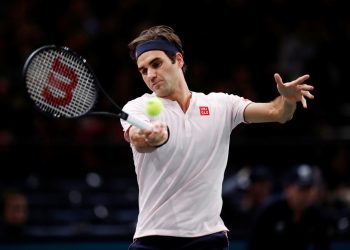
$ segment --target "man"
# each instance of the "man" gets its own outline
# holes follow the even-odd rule
[[[314,98],[310,91],[313,87],[304,83],[310,77],[306,74],[291,82],[283,83],[280,75],[274,74],[280,96],[268,103],[256,103],[233,94],[217,93],[206,94],[190,91],[184,75],[186,67],[181,41],[172,28],[165,26],[156,26],[143,31],[139,36],[129,43],[130,52],[146,85],[153,93],[144,95],[127,103],[123,108],[129,113],[152,123],[154,128],[141,130],[121,120],[125,137],[131,144],[139,188],[139,215],[133,243],[129,249],[228,249],[227,229],[220,217],[222,205],[221,191],[225,168],[227,163],[231,131],[240,123],[273,122],[283,123],[291,119],[299,100],[306,109],[306,98]],[[155,96],[160,97],[166,109],[156,118],[147,117],[144,111],[145,101]]]
[[[225,179],[222,192],[223,202],[223,207],[221,216],[225,222],[225,225],[229,228],[231,235],[233,235],[237,238],[243,238],[247,236],[251,227],[251,221],[255,214],[263,203],[273,194],[274,182],[272,172],[268,166],[258,165],[255,166],[244,166],[235,174]]]
[[[9,240],[7,241],[20,240],[26,237],[26,227],[28,215],[28,202],[27,198],[24,194],[19,191],[15,190],[7,190],[2,193],[1,201],[2,217],[0,221],[1,222],[0,227],[0,240]]]
[[[294,250],[296,249],[301,250],[313,249],[318,250],[329,250],[331,220],[327,214],[326,210],[322,208],[320,197],[321,185],[321,173],[317,167],[312,167],[306,164],[294,166],[287,176],[282,193],[278,193],[262,206],[255,217],[248,245],[249,250],[277,249]]]

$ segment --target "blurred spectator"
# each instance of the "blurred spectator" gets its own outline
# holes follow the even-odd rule
[[[327,187],[328,192],[327,199],[327,204],[331,213],[333,217],[336,222],[336,234],[338,238],[349,238],[350,232],[350,173],[349,150],[346,148],[341,146],[336,148],[334,152],[331,155],[329,163],[327,163],[325,170],[325,179]]]
[[[233,176],[225,180],[223,187],[223,193],[224,207],[223,205],[222,215],[231,233],[237,237],[246,237],[251,224],[251,220],[258,209],[269,196],[272,192],[273,186],[274,185],[270,169],[265,166],[260,165],[252,167],[244,167]]]
[[[336,193],[338,189],[349,188],[350,186],[350,166],[349,155],[350,151],[346,147],[338,146],[330,155],[330,160],[327,167],[325,169],[325,180],[329,190]]]
[[[19,240],[26,236],[26,227],[28,215],[28,201],[26,195],[16,190],[8,190],[3,192],[2,196],[1,205],[1,209],[2,214],[0,230],[0,239],[4,241],[8,241]]]
[[[315,250],[323,250],[330,249],[329,221],[322,206],[320,206],[320,194],[322,181],[321,174],[318,168],[303,164],[292,168],[286,177],[284,185],[281,193],[277,193],[263,205],[255,218],[250,237],[248,241],[248,250],[271,249],[282,249],[286,250],[291,249],[305,250],[311,247]]]

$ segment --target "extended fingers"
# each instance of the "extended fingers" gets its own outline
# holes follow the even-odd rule
[[[278,85],[283,85],[283,82],[281,76],[277,73],[275,73],[274,76],[275,80]]]
[[[313,95],[308,91],[306,91],[302,90],[301,92],[303,96],[305,96],[309,98],[310,99],[314,99],[314,95]]]
[[[305,83],[305,81],[309,79],[311,77],[307,74],[303,75],[292,81],[284,83],[281,77],[278,73],[274,73],[274,77],[277,84],[277,87],[281,95],[282,95],[289,98],[294,98],[302,103],[303,107],[307,109],[307,103],[306,98],[313,99],[314,99],[314,94],[313,96],[310,92],[315,88],[313,86]]]
[[[296,79],[292,81],[285,83],[286,86],[297,86],[299,88],[301,86],[310,86],[312,85],[308,85],[304,83],[305,81],[309,79],[310,76],[308,75],[304,75],[300,77],[299,77]],[[310,88],[309,90],[311,90]]]
[[[304,108],[307,108],[307,102],[305,97],[306,97],[310,99],[314,99],[314,96],[308,91],[306,91],[302,90],[301,93],[302,93],[301,98],[301,102]]]
[[[301,97],[301,102],[304,108],[307,108],[307,102],[304,96]]]
[[[300,90],[309,91],[314,89],[315,88],[311,85],[305,84],[299,84],[301,85],[297,85],[297,88]]]
[[[302,84],[311,77],[307,74],[299,77],[295,80],[298,84]]]

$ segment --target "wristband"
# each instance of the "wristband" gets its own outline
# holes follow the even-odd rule
[[[168,139],[167,137],[166,142],[165,140],[162,144],[155,146],[154,147],[158,148],[164,145],[169,141],[170,135],[170,131],[168,125],[167,127]]]

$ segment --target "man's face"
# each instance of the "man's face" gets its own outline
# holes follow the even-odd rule
[[[27,199],[23,196],[19,194],[13,194],[15,195],[10,195],[5,198],[4,215],[4,221],[8,224],[15,225],[19,225],[25,223],[27,219],[27,208],[28,204],[27,203]]]
[[[317,194],[318,188],[314,186],[306,187],[301,187],[297,185],[292,185],[287,188],[287,193],[288,201],[291,206],[293,210],[297,210],[301,211],[312,205],[317,199]]]
[[[178,78],[178,74],[182,71],[182,58],[178,52],[175,63],[172,62],[166,54],[162,51],[157,50],[153,50],[144,53],[140,55],[137,61],[137,65],[140,72],[144,81],[150,90],[156,93],[157,96],[162,97],[166,97],[171,95],[177,85]]]

